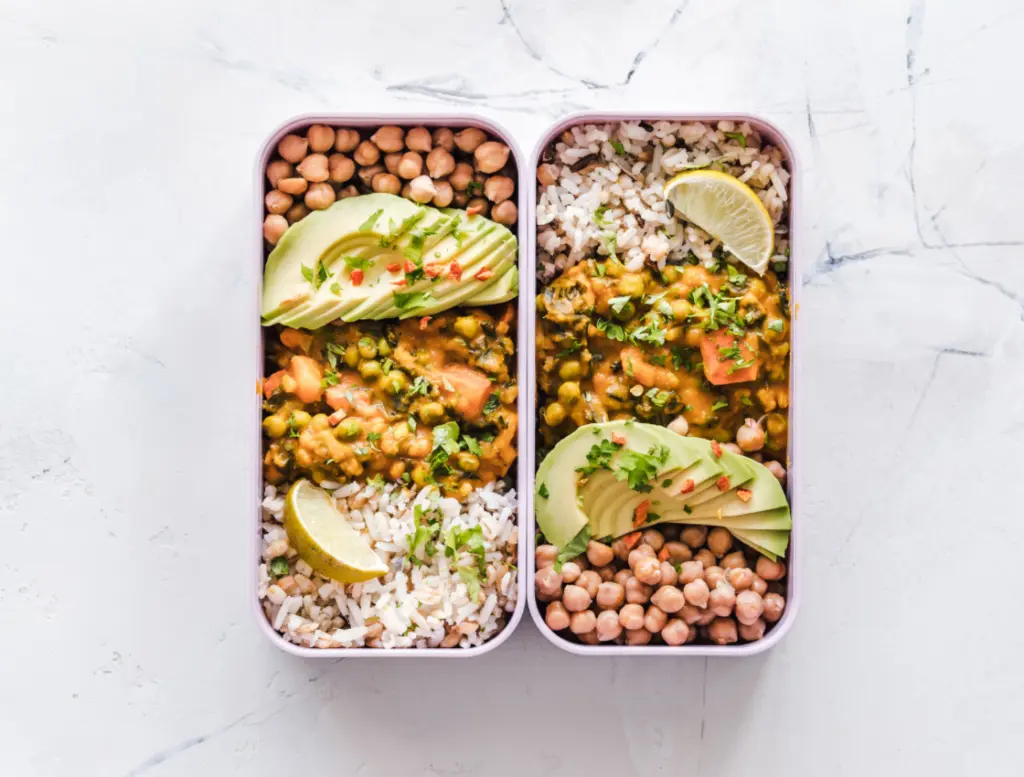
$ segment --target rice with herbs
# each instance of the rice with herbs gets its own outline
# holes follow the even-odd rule
[[[748,123],[722,121],[715,123],[657,121],[653,122],[626,121],[612,123],[579,125],[566,130],[542,157],[538,191],[538,278],[545,283],[581,260],[595,255],[619,257],[629,271],[639,270],[645,262],[663,269],[667,262],[698,261],[711,268],[720,256],[720,242],[699,228],[670,214],[663,195],[664,186],[673,176],[688,170],[708,168],[728,173],[749,185],[765,205],[776,227],[775,253],[771,259],[777,270],[784,270],[788,255],[787,221],[789,172],[785,169],[782,151],[764,141]]]
[[[345,585],[317,576],[289,545],[282,523],[285,491],[266,484],[263,504],[262,559],[259,570],[259,597],[268,622],[288,641],[305,647],[332,648],[368,646],[382,648],[476,647],[500,632],[517,602],[517,565],[516,493],[496,481],[474,491],[464,503],[441,496],[432,485],[419,489],[390,484],[325,484],[345,520],[369,539],[374,550],[390,568],[386,575],[363,583]],[[287,559],[288,569],[270,569],[272,560]]]

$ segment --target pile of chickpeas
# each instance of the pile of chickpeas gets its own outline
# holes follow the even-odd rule
[[[545,605],[545,623],[553,630],[590,646],[605,643],[632,645],[664,644],[674,646],[695,642],[723,645],[760,640],[785,610],[785,565],[736,545],[732,534],[723,527],[665,525],[643,531],[638,541],[622,538],[609,545],[591,540],[584,554],[565,563],[556,571],[557,547],[543,544],[536,549],[536,599]]]
[[[266,215],[262,229],[267,243],[275,245],[289,226],[315,210],[326,209],[337,200],[373,192],[398,195],[421,204],[464,208],[471,214],[479,214],[505,225],[513,225],[519,218],[514,198],[516,174],[509,147],[478,128],[470,127],[456,131],[447,127],[403,127],[388,125],[375,128],[337,128],[315,123],[302,134],[288,134],[279,141],[274,159],[267,164],[266,175],[271,189],[265,195]]]

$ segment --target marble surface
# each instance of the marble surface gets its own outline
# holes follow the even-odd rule
[[[1024,238],[1019,48],[1024,10],[1009,0],[940,1],[514,0],[268,3],[264,0],[6,1],[0,3],[0,154],[4,282],[0,284],[0,624],[0,772],[11,777],[344,774],[365,777],[487,775],[1012,775],[1024,758],[1020,543],[1024,541],[1024,509],[1015,493],[1024,456]],[[803,158],[805,218],[800,230],[806,322],[804,602],[794,629],[775,651],[753,660],[581,660],[556,651],[526,621],[502,649],[473,662],[302,662],[276,651],[255,629],[248,609],[247,474],[249,355],[237,347],[248,331],[251,164],[259,142],[281,119],[303,111],[476,111],[505,123],[529,149],[547,124],[566,111],[731,109],[759,113],[788,132]]]

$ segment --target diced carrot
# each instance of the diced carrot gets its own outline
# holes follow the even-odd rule
[[[453,261],[449,268],[449,277],[457,281],[461,279],[462,269],[458,262]]]
[[[494,276],[494,271],[488,268],[484,268],[477,272],[474,277],[478,280],[483,281],[488,280]]]
[[[730,487],[729,477],[723,475],[716,481],[716,485],[719,490],[723,492],[728,491]]]
[[[650,505],[650,500],[644,500],[636,507],[634,515],[633,528],[636,529],[644,525],[646,521]]]
[[[657,556],[658,560],[663,562],[668,560],[670,556],[669,551],[667,547],[663,547],[659,552]]]
[[[331,426],[336,426],[342,420],[347,416],[347,412],[343,409],[339,409],[335,411],[335,412],[328,416],[328,421]]]
[[[691,479],[685,480],[681,489],[679,493],[680,495],[689,493],[695,490],[695,481]]]
[[[287,374],[285,370],[279,370],[264,380],[263,385],[263,393],[265,397],[269,399],[275,391],[280,385],[283,377]]]
[[[710,383],[714,385],[724,385],[752,381],[757,379],[759,368],[757,353],[757,341],[753,337],[739,338],[727,329],[722,328],[711,332],[707,332],[701,337],[700,348],[702,356],[704,373]],[[748,366],[739,366],[746,363],[751,362]]]
[[[624,536],[623,539],[625,545],[627,549],[633,549],[639,542],[641,538],[641,532],[635,531]]]
[[[752,491],[748,489],[739,488],[736,493],[739,498],[744,502],[749,502],[752,497]]]
[[[363,270],[359,269],[353,269],[350,273],[350,279],[353,286],[358,286],[362,283],[364,276]]]
[[[323,377],[319,365],[314,359],[304,356],[293,356],[289,366],[289,372],[296,383],[295,395],[304,403],[310,403],[318,401],[322,397],[323,389],[321,382]]]
[[[280,335],[280,339],[283,345],[293,350],[300,350],[304,353],[308,353],[313,339],[311,334],[292,328],[285,328]]]
[[[441,371],[443,394],[453,402],[456,412],[467,420],[475,420],[480,416],[491,392],[492,384],[485,374],[478,370],[458,364],[444,366]]]

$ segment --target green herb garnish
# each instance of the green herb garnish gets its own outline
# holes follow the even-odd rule
[[[541,498],[548,499],[550,495],[548,488],[545,483],[541,483],[538,488],[537,493]]]
[[[617,480],[626,480],[630,489],[640,492],[649,492],[652,488],[650,481],[655,478],[659,469],[668,459],[670,452],[669,447],[657,444],[652,446],[647,454],[627,450],[621,455],[615,474]]]
[[[271,560],[269,564],[269,573],[277,578],[285,576],[289,573],[289,566],[287,558],[282,555]]]

